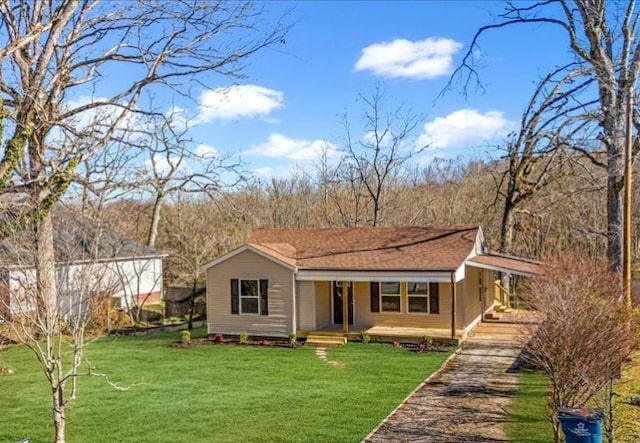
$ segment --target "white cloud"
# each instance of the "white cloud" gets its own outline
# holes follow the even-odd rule
[[[206,123],[215,120],[230,120],[242,117],[249,117],[266,116],[272,111],[283,106],[284,96],[283,92],[270,89],[255,85],[235,85],[225,88],[219,88],[204,91],[200,97],[199,110],[199,114],[196,118],[196,123]]]
[[[482,114],[472,109],[463,109],[454,112],[444,117],[439,117],[425,124],[423,131],[419,138],[419,144],[428,145],[437,148],[476,146],[491,139],[506,136],[513,127],[515,122],[507,120],[501,111],[493,110]]]
[[[394,78],[432,79],[450,73],[452,64],[452,56],[462,48],[462,44],[454,40],[445,38],[429,38],[424,40],[414,42],[403,39],[397,39],[390,42],[375,43],[363,49],[360,57],[353,68],[357,71],[368,70],[379,76]]]
[[[219,152],[213,147],[205,144],[201,144],[196,147],[195,152],[196,156],[207,159],[214,159],[218,157],[219,157]]]
[[[328,157],[331,158],[338,156],[338,150],[336,146],[328,142],[320,140],[310,141],[302,139],[293,139],[281,134],[275,133],[269,135],[268,140],[261,144],[254,146],[245,154],[275,158],[287,159],[291,161],[312,161],[318,159],[325,149]]]
[[[384,129],[381,128],[378,133],[378,137],[382,137],[377,142],[376,135],[374,131],[369,131],[364,134],[362,140],[364,144],[371,145],[379,144],[382,148],[391,146],[393,135],[390,128]]]
[[[169,174],[172,170],[184,172],[189,169],[184,158],[180,156],[176,155],[167,156],[163,154],[151,154],[149,158],[144,161],[144,165],[140,169],[139,174],[146,176],[151,176],[156,174],[162,176]]]

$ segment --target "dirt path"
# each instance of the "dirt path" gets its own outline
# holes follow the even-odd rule
[[[492,442],[507,441],[503,425],[508,419],[506,408],[518,382],[517,375],[511,370],[521,350],[518,338],[521,329],[514,322],[521,319],[523,314],[509,314],[501,318],[510,322],[481,323],[475,330],[456,355],[436,374],[426,381],[393,412],[363,441],[368,442]]]

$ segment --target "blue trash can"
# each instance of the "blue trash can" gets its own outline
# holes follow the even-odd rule
[[[581,408],[583,409],[565,408],[559,408],[557,412],[566,443],[603,443],[602,428],[602,423],[604,416],[603,410]]]

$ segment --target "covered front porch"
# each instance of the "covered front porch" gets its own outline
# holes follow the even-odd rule
[[[439,343],[458,343],[463,339],[465,332],[463,319],[456,319],[455,293],[456,284],[451,281],[455,277],[452,272],[433,272],[428,275],[386,275],[379,273],[375,275],[350,275],[328,276],[326,280],[320,280],[316,274],[314,281],[297,281],[297,337],[324,341],[332,337],[359,342],[364,334],[368,335],[372,342],[390,342],[395,341],[419,343],[427,336]],[[397,287],[396,294],[385,293],[387,284]]]
[[[341,337],[345,340],[359,341],[364,333],[374,342],[419,342],[428,337],[437,342],[457,344],[464,340],[473,328],[500,307],[509,307],[509,293],[500,283],[500,277],[506,274],[529,276],[534,274],[536,264],[505,256],[486,255],[481,257],[475,257],[456,270],[445,271],[381,272],[346,271],[338,272],[317,272],[299,275],[296,284],[297,316],[296,333],[301,338]]]

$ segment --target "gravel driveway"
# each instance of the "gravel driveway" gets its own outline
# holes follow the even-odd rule
[[[482,323],[475,328],[460,349],[441,370],[423,383],[363,441],[368,442],[492,442],[507,441],[503,424],[508,420],[506,409],[517,386],[518,378],[514,371],[510,371],[521,351],[521,329],[515,322],[529,320],[524,313],[501,314],[501,320]]]

